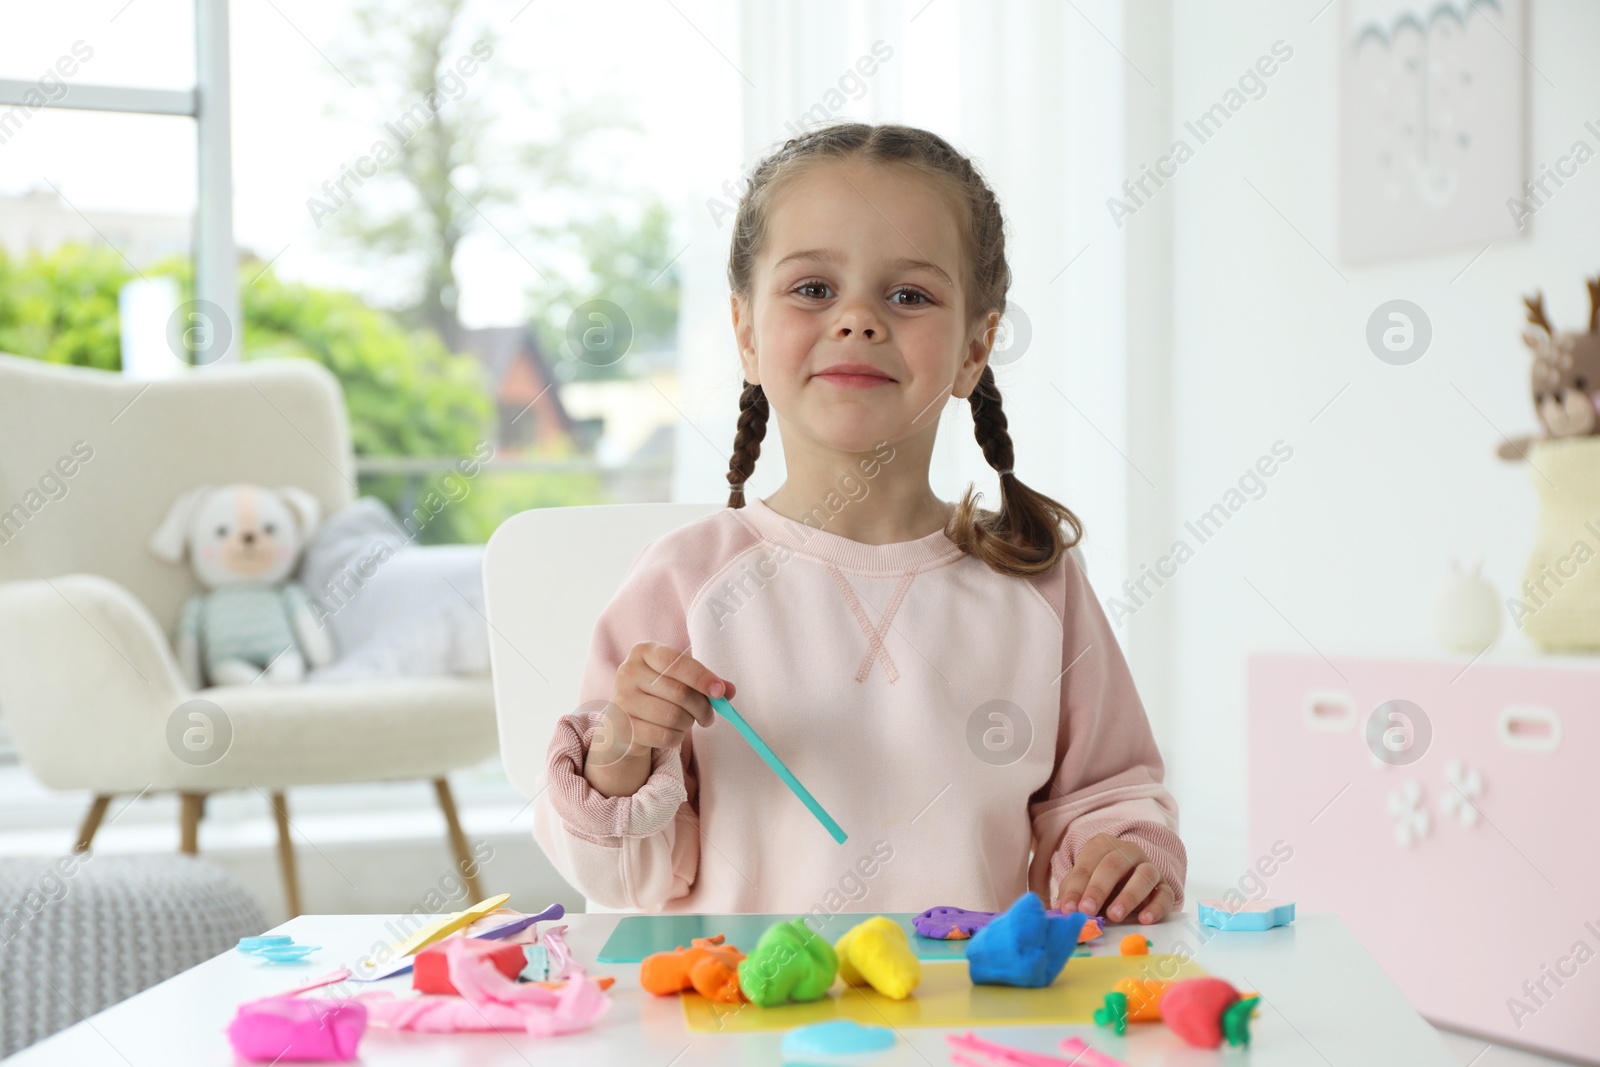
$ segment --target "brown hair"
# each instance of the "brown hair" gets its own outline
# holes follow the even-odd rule
[[[1011,274],[1005,255],[1004,221],[996,196],[971,161],[934,133],[905,125],[843,122],[823,126],[790,139],[762,160],[752,172],[735,218],[728,267],[729,288],[748,299],[777,194],[810,164],[851,159],[913,167],[951,195],[963,218],[963,259],[967,263],[968,323],[993,309],[1004,313]],[[1066,506],[1027,486],[1011,472],[1015,456],[992,367],[986,365],[970,399],[975,436],[988,463],[1000,473],[1000,511],[977,508],[977,495],[970,483],[945,532],[960,549],[1002,573],[1020,577],[1048,572],[1082,536],[1082,523]],[[729,475],[729,508],[744,507],[744,487],[758,458],[770,411],[762,386],[744,380]],[[1060,528],[1063,522],[1072,530],[1069,539]]]

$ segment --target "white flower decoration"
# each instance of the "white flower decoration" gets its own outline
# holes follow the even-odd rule
[[[1431,831],[1431,816],[1422,803],[1423,788],[1416,780],[1407,780],[1399,789],[1389,793],[1387,807],[1389,814],[1396,819],[1395,838],[1402,847],[1408,847]]]
[[[1448,787],[1440,796],[1439,806],[1445,817],[1455,817],[1465,827],[1474,827],[1481,816],[1474,801],[1483,791],[1483,781],[1480,772],[1475,768],[1466,767],[1459,759],[1451,759],[1445,769]]]

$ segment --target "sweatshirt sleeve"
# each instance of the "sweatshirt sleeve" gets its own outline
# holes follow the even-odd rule
[[[595,626],[575,712],[560,717],[546,755],[547,785],[534,800],[534,837],[561,875],[589,900],[608,907],[651,911],[691,891],[699,861],[697,788],[691,739],[678,749],[653,751],[651,776],[634,796],[606,798],[583,778],[585,756],[604,709],[613,694],[616,671],[635,643],[654,640],[682,650],[689,647],[686,613],[689,596],[682,573],[656,543],[643,550]]]
[[[1183,903],[1187,861],[1185,847],[1177,835],[1178,817],[1175,799],[1163,784],[1164,765],[1130,671],[1112,629],[1074,552],[1064,553],[1063,666],[1054,772],[1050,781],[1031,797],[1030,811],[1036,848],[1028,882],[1050,904],[1087,840],[1102,833],[1139,844],[1173,892],[1175,911]]]

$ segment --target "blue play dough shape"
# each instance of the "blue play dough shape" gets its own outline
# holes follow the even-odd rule
[[[1048,986],[1056,979],[1076,948],[1080,931],[1090,916],[1076,911],[1064,917],[1049,916],[1037,893],[1027,892],[1006,911],[976,933],[968,943],[967,954],[970,978],[974,984],[1001,985],[1035,988]]]
[[[887,1028],[875,1026],[864,1026],[848,1018],[799,1027],[787,1032],[782,1041],[783,1055],[836,1055],[879,1051],[892,1047],[895,1042],[895,1034]]]
[[[1232,912],[1201,903],[1198,908],[1200,921],[1207,926],[1228,931],[1261,931],[1292,923],[1295,917],[1295,906],[1293,901],[1276,905],[1265,910]]]

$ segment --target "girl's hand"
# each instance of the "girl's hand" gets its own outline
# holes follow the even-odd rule
[[[1091,915],[1099,914],[1101,906],[1110,903],[1103,914],[1115,923],[1132,914],[1137,914],[1139,923],[1149,924],[1161,921],[1171,909],[1174,894],[1143,849],[1133,842],[1098,833],[1088,841],[1079,852],[1075,864],[1059,886],[1057,910],[1068,911],[1078,909]]]
[[[591,740],[585,763],[585,778],[606,796],[633,795],[649,776],[652,750],[679,747],[693,725],[710,726],[715,716],[707,696],[733,697],[736,688],[687,654],[662,643],[642,642],[634,645],[618,669],[612,697]]]

